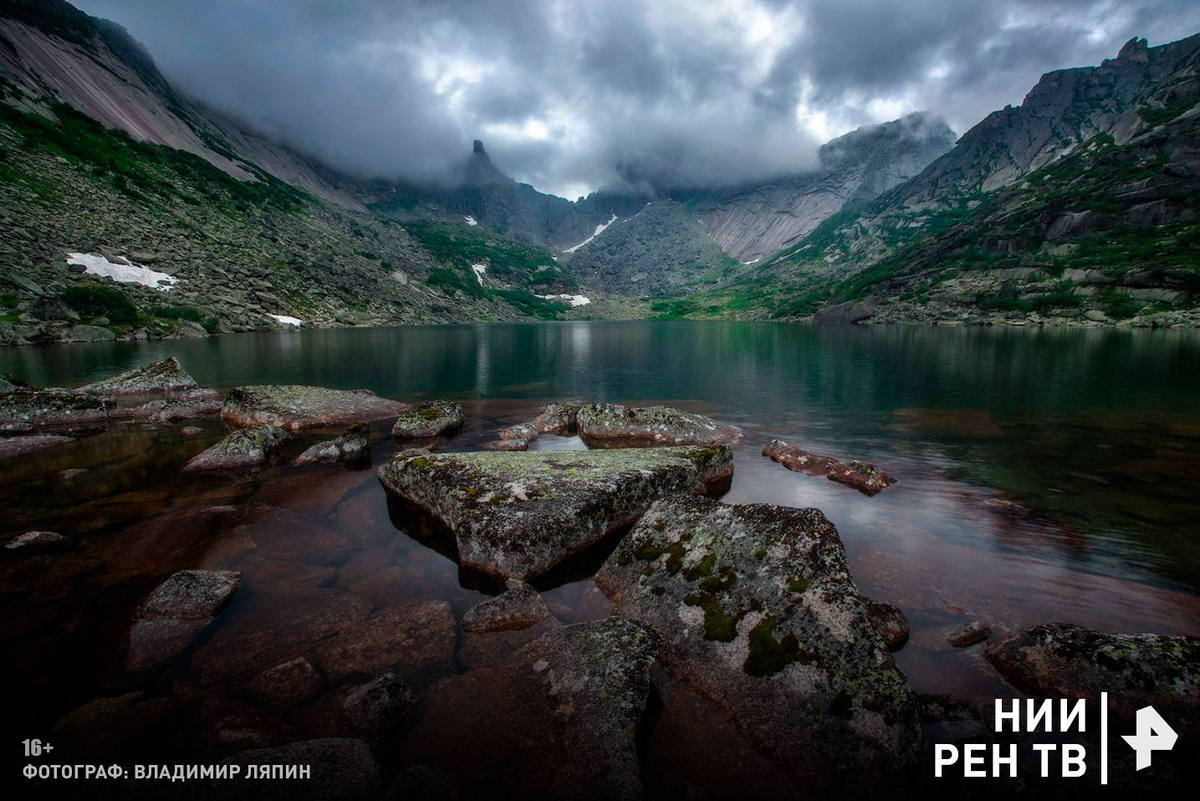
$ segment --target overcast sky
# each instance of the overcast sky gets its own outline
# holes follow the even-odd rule
[[[572,197],[630,176],[681,186],[732,183],[803,169],[814,162],[816,144],[864,124],[886,121],[919,109],[941,114],[961,134],[995,108],[1018,103],[1045,70],[1096,64],[1136,34],[1157,45],[1200,31],[1200,3],[1190,0],[422,0],[72,0],[83,11],[115,20],[147,46],[168,78],[193,95],[245,118],[269,134],[361,175],[429,179],[469,153],[472,138],[481,138],[501,170],[544,191]]]

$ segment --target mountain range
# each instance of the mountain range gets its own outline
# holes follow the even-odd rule
[[[116,24],[90,17],[62,0],[0,0],[0,343],[190,335],[300,324],[313,326],[596,317],[737,317],[886,322],[1195,325],[1198,252],[1200,35],[1155,48],[1136,38],[1102,65],[1045,74],[1020,105],[995,112],[957,139],[944,121],[924,112],[852,132],[822,146],[817,167],[746,186],[597,192],[573,202],[542,193],[505,175],[478,140],[452,176],[437,184],[363,178],[340,172],[171,87],[147,51]]]

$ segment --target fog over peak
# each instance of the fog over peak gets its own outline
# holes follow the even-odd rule
[[[1018,103],[1044,71],[1099,63],[1135,34],[1157,45],[1200,30],[1200,5],[1191,0],[692,0],[455,0],[74,0],[84,12],[115,20],[146,45],[166,75],[186,92],[253,123],[267,134],[363,176],[429,181],[448,174],[471,153],[473,139],[483,140],[497,168],[540,189],[571,197],[602,186],[690,187],[738,184],[814,167],[819,144],[855,128],[926,109],[962,133],[995,108]]]

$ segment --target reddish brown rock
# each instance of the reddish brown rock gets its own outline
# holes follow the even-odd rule
[[[422,690],[437,679],[452,673],[454,668],[455,621],[446,602],[422,601],[381,609],[359,623],[344,626],[334,637],[320,643],[314,650],[315,660],[326,677],[335,684],[354,679],[369,679],[392,671],[417,691]]]
[[[793,471],[815,476],[823,475],[832,480],[852,487],[869,496],[873,496],[897,481],[893,476],[864,461],[858,460],[843,462],[833,458],[809,452],[780,439],[775,439],[763,446],[762,454]]]
[[[872,626],[880,636],[889,652],[895,652],[904,646],[910,636],[910,626],[908,620],[899,608],[891,604],[864,598],[868,618]]]
[[[0,460],[10,459],[19,456],[57,446],[72,443],[76,441],[73,437],[57,435],[33,435],[0,438]]]
[[[184,471],[234,471],[264,465],[289,437],[282,429],[272,425],[260,425],[233,432],[216,444],[191,459],[184,467]]]
[[[309,661],[301,656],[260,672],[251,678],[242,685],[242,690],[259,704],[280,715],[286,715],[318,693],[324,685],[324,681]]]
[[[991,633],[991,628],[979,621],[972,621],[956,629],[947,636],[947,643],[956,648],[966,648],[988,639]]]

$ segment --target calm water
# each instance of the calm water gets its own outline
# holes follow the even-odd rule
[[[1109,630],[1200,634],[1200,336],[1190,332],[888,328],[823,329],[800,325],[636,322],[503,325],[268,333],[171,342],[98,344],[0,350],[0,373],[15,373],[38,385],[77,385],[174,354],[201,384],[223,388],[249,383],[304,383],[369,390],[403,400],[446,398],[464,403],[469,426],[448,448],[471,449],[551,399],[663,402],[711,415],[745,430],[727,502],[818,506],[839,527],[856,581],[866,594],[901,606],[914,626],[911,641],[896,657],[919,691],[984,696],[1000,684],[976,649],[956,650],[945,644],[945,634],[968,620],[983,620],[997,631],[1057,619]],[[217,628],[278,626],[282,612],[319,607],[332,593],[360,595],[378,606],[413,597],[448,600],[457,617],[483,596],[460,585],[455,564],[396,530],[373,470],[274,468],[248,480],[180,476],[178,467],[224,434],[218,420],[208,420],[200,435],[186,439],[176,427],[123,426],[64,448],[0,466],[0,535],[46,527],[72,537],[77,549],[50,568],[52,580],[9,569],[0,603],[7,692],[16,723],[43,734],[58,717],[91,698],[131,688],[120,669],[130,611],[166,574],[185,567],[234,567],[245,575],[242,589]],[[781,436],[819,453],[871,461],[899,477],[899,483],[872,498],[824,479],[792,473],[758,455],[763,442]],[[549,590],[546,600],[565,623],[604,615],[605,607],[587,579]],[[234,532],[196,511],[231,505],[242,509]],[[384,428],[376,427],[375,467],[396,451]],[[574,447],[575,441],[548,438],[542,447]],[[208,682],[185,666],[180,681]],[[65,479],[62,470],[88,470]]]

